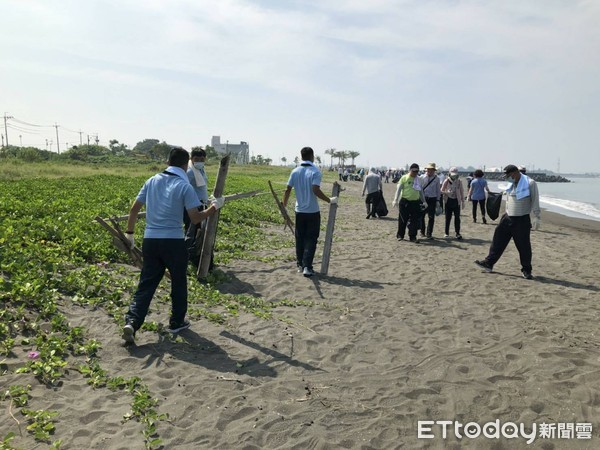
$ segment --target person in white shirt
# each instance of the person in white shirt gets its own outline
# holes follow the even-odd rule
[[[363,184],[362,196],[364,197],[366,191],[367,195],[365,200],[368,220],[371,216],[376,216],[375,209],[381,196],[382,184],[381,177],[375,168],[371,168],[369,174],[365,178]]]
[[[488,272],[492,272],[494,264],[499,260],[511,239],[513,239],[519,254],[522,275],[526,279],[532,279],[532,251],[530,239],[532,224],[530,214],[533,213],[534,217],[533,227],[537,229],[541,220],[541,213],[539,203],[539,192],[536,182],[521,172],[517,166],[511,164],[504,168],[506,179],[511,184],[507,190],[506,212],[502,217],[495,230],[493,238],[488,255],[484,260],[476,260],[474,264]]]

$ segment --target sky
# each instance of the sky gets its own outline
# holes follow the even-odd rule
[[[56,123],[62,150],[96,135],[103,146],[113,138],[131,147],[148,137],[187,147],[210,144],[213,134],[230,143],[249,142],[251,155],[292,162],[303,146],[311,146],[324,163],[330,163],[325,149],[358,151],[357,166],[402,167],[410,163],[489,168],[512,164],[567,173],[600,172],[600,0],[225,0],[54,0],[0,0],[0,112],[6,119],[9,144],[50,148],[56,152]]]

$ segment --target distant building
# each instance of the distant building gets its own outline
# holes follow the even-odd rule
[[[249,146],[247,142],[242,141],[238,144],[232,144],[226,143],[224,144],[220,142],[220,136],[213,136],[211,141],[211,145],[217,153],[225,155],[230,152],[232,156],[232,160],[239,164],[248,164],[250,160],[249,153]]]

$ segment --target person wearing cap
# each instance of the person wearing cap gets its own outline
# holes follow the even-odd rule
[[[362,194],[364,198],[366,190],[367,195],[365,200],[367,213],[366,219],[368,219],[372,216],[376,216],[375,209],[379,200],[381,194],[382,186],[381,176],[379,174],[376,168],[371,168],[369,174],[364,178]]]
[[[477,169],[474,173],[474,177],[468,189],[467,199],[472,202],[472,210],[473,222],[477,223],[477,206],[479,205],[482,217],[482,222],[486,225],[485,208],[485,204],[486,196],[485,191],[490,192],[487,181],[483,176],[484,174],[481,169]]]
[[[427,228],[425,224],[425,217],[424,215],[421,221],[421,238],[431,239],[433,238],[432,234],[435,221],[435,211],[439,202],[441,207],[441,187],[440,180],[437,174],[437,168],[435,163],[429,163],[425,168],[427,172],[420,177],[423,185],[423,191],[427,205],[425,213],[428,219]]]
[[[522,174],[526,174],[527,172],[526,167],[522,166],[518,166],[519,173],[520,171]]]
[[[419,170],[418,164],[414,163],[410,167],[409,172],[401,177],[398,181],[395,196],[392,203],[394,207],[399,206],[399,212],[397,238],[400,241],[404,240],[407,226],[408,228],[409,238],[411,242],[419,243],[417,236],[417,232],[420,227],[422,212],[427,206],[423,192],[422,179],[418,176]]]
[[[217,212],[225,203],[222,197],[212,201],[209,209],[199,212],[200,201],[188,179],[186,172],[190,158],[189,153],[181,147],[173,147],[170,152],[167,169],[146,181],[131,207],[128,219],[126,235],[130,246],[134,247],[134,232],[139,212],[146,205],[146,224],[142,246],[143,264],[137,289],[126,314],[122,337],[128,345],[134,342],[136,332],[144,322],[154,294],[167,268],[171,277],[171,312],[168,331],[174,334],[189,327],[190,323],[185,318],[187,311],[187,265],[188,255],[184,240],[183,222],[184,210],[186,210],[192,223],[198,224]]]
[[[461,208],[464,208],[464,201],[465,197],[464,193],[464,189],[456,167],[452,167],[449,171],[448,175],[442,184],[441,191],[444,196],[445,212],[445,238],[449,238],[450,223],[453,215],[454,215],[454,226],[456,239],[462,240],[462,236],[460,232],[461,226],[460,214]]]
[[[527,279],[532,279],[532,251],[530,239],[530,232],[533,225],[529,214],[533,213],[534,217],[533,227],[538,228],[541,218],[541,213],[539,203],[539,191],[535,181],[519,171],[518,167],[512,164],[503,168],[506,179],[510,184],[507,189],[506,212],[501,218],[494,232],[488,255],[484,260],[476,260],[475,264],[487,272],[491,272],[512,238],[519,253],[522,276]]]
[[[293,188],[296,196],[295,213],[295,230],[296,256],[298,271],[306,277],[311,277],[316,274],[313,269],[313,262],[320,230],[320,210],[317,199],[318,198],[331,204],[337,204],[338,197],[329,197],[322,192],[320,188],[322,175],[319,169],[314,163],[314,150],[310,147],[303,147],[301,151],[302,163],[292,171],[287,183],[287,188],[283,197],[282,204],[286,208]]]

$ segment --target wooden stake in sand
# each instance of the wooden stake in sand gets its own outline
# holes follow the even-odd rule
[[[218,222],[220,211],[217,211],[217,213],[207,219],[207,222],[200,262],[197,273],[198,280],[205,279],[208,274],[216,237]],[[225,189],[226,178],[227,176],[230,159],[230,154],[228,154],[221,159],[219,169],[216,180],[213,196],[217,198],[222,196]]]
[[[268,181],[269,187],[282,216],[284,220],[284,231],[288,226],[292,233],[295,234],[294,228],[294,224],[289,215],[286,209],[281,202],[278,197],[272,185],[271,181]]]
[[[327,275],[328,271],[330,256],[332,245],[334,228],[337,209],[338,205],[337,204],[330,204],[329,209],[329,213],[327,226],[324,246],[322,262],[321,267],[321,274]],[[338,182],[334,182],[332,192],[332,197],[338,197],[341,190],[340,184]]]

